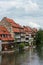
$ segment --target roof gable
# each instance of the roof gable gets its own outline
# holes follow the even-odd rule
[[[12,27],[21,28],[23,27],[17,23],[14,23],[16,22],[12,19],[6,17],[2,18],[4,19],[11,24]]]

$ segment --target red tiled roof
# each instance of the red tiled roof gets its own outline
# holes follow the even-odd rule
[[[27,26],[24,26],[24,31],[30,33],[32,33],[33,32],[31,28]]]
[[[37,32],[37,29],[35,28],[32,29],[34,30],[32,31]]]
[[[28,32],[32,34],[33,32],[32,28],[28,27]]]
[[[5,17],[5,18],[12,26],[13,27],[21,28],[21,24],[20,26],[17,22],[16,24],[15,21],[9,18]]]
[[[16,33],[20,33],[20,29],[18,28],[13,28],[13,31]]]
[[[12,27],[14,32],[19,32],[17,33],[24,32],[23,27],[17,23],[14,23],[16,22],[11,19],[6,17],[4,17],[6,21],[10,23]]]
[[[2,41],[10,41],[14,39],[12,37],[6,38],[8,37],[4,38],[1,38]]]
[[[22,33],[25,33],[24,28],[20,29],[21,34]]]
[[[3,37],[5,38],[0,37],[0,40],[5,41],[12,41],[14,39],[11,37],[7,38],[9,37]]]
[[[5,27],[1,26],[0,27],[0,34],[10,34]]]
[[[24,31],[27,32],[28,32],[28,31],[27,27],[24,27]]]
[[[3,31],[0,31],[0,34],[3,34]]]
[[[15,40],[11,37],[1,37],[0,35],[0,40],[5,41],[12,41]]]
[[[10,34],[6,28],[2,26],[0,26],[0,34],[1,35],[5,34],[6,36],[6,34],[9,35],[10,35],[8,38],[8,36],[6,37],[1,37],[0,35],[0,41],[1,40],[7,40],[5,41],[9,40],[7,41],[11,40],[15,40],[10,36],[12,35]]]
[[[16,33],[25,33],[25,32],[23,28],[19,29],[21,28],[13,28],[13,31]]]

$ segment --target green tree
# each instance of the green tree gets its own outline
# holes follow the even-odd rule
[[[36,43],[37,48],[38,47],[42,47],[43,45],[43,30],[40,29],[36,34],[36,39],[35,37]]]

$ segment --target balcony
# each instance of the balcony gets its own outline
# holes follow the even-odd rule
[[[16,39],[16,42],[20,42],[19,38],[17,41]]]
[[[15,38],[20,38],[20,35],[16,35]]]
[[[29,40],[25,40],[25,42],[29,42]]]
[[[29,38],[30,41],[33,41],[33,38]]]
[[[21,36],[25,36],[26,35],[21,33]]]
[[[31,38],[31,34],[29,34],[29,38]]]
[[[25,38],[29,38],[29,36],[25,36]]]
[[[32,43],[33,42],[33,38],[29,38],[29,43]]]
[[[21,38],[21,42],[25,42],[25,38]]]

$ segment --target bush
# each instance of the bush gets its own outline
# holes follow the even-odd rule
[[[24,43],[20,43],[19,46],[19,50],[23,50],[25,45]]]
[[[29,43],[25,43],[25,46],[29,46]]]

